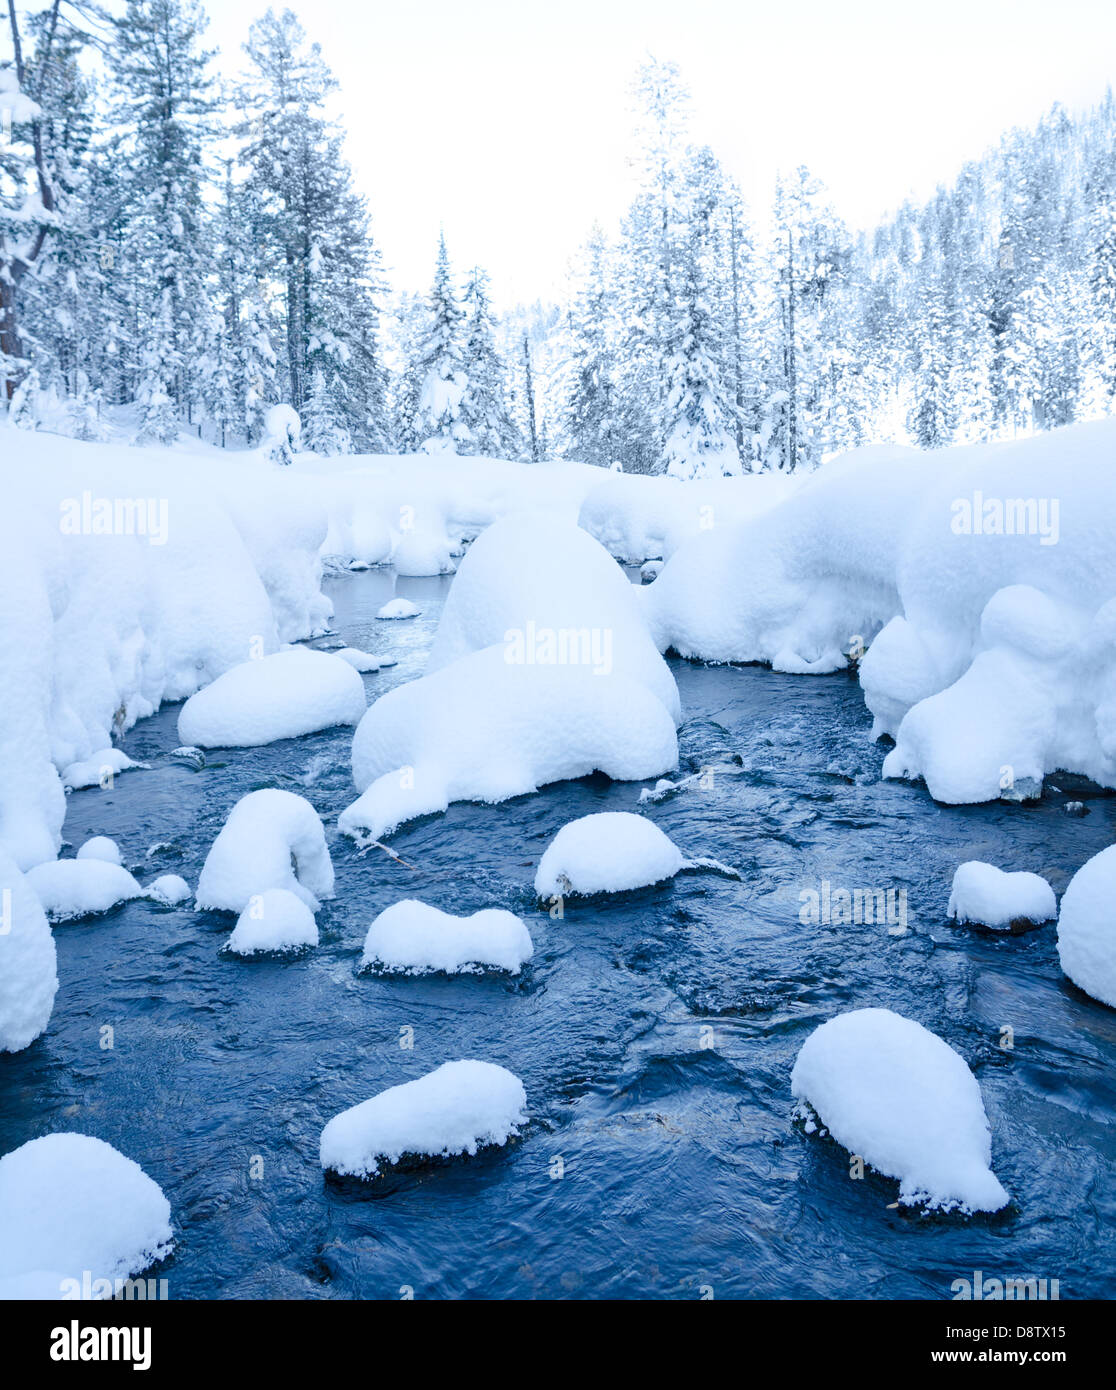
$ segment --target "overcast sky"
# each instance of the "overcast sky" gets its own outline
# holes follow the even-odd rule
[[[869,225],[911,192],[924,196],[1013,125],[1034,122],[1056,99],[1073,108],[1095,101],[1116,75],[1116,1],[1103,0],[768,0],[350,0],[291,0],[342,85],[338,109],[349,132],[347,150],[395,285],[425,289],[441,224],[455,263],[487,266],[499,304],[556,293],[566,264],[596,218],[613,226],[630,197],[631,77],[646,53],[678,62],[694,97],[694,134],[710,144],[755,206],[766,206],[776,171],[804,162],[824,181],[839,212],[854,226]],[[249,23],[267,7],[258,0],[209,0],[210,41],[224,50],[223,66],[235,72]]]

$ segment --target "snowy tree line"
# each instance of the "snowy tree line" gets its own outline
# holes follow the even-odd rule
[[[197,0],[129,0],[115,19],[95,0],[49,0],[20,19],[8,0],[12,63],[0,69],[0,395],[18,424],[42,420],[79,437],[97,438],[115,407],[129,411],[140,442],[172,442],[185,427],[225,445],[257,444],[269,405],[287,401],[301,414],[304,446],[326,454],[441,448],[529,460],[563,456],[634,471],[689,477],[814,466],[826,454],[867,441],[906,439],[925,447],[1040,429],[1111,411],[1116,387],[1116,111],[1112,99],[1076,118],[1057,108],[1032,131],[1016,131],[924,205],[907,204],[888,223],[856,236],[841,224],[807,169],[779,179],[770,213],[755,218],[713,152],[688,138],[687,95],[674,65],[650,61],[637,77],[639,191],[615,235],[596,228],[572,266],[566,302],[494,315],[485,271],[455,268],[441,239],[429,295],[389,295],[366,209],[344,157],[342,133],[325,113],[335,79],[291,12],[269,12],[250,28],[239,82],[217,83]]]

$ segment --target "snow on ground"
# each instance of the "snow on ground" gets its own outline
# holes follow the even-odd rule
[[[488,968],[516,974],[533,955],[533,943],[525,923],[509,911],[488,908],[465,916],[455,916],[413,899],[405,899],[383,910],[372,923],[365,938],[360,968],[374,968],[384,973],[466,973]]]
[[[0,1052],[15,1052],[29,1046],[44,1030],[49,1022],[58,985],[55,943],[43,909],[32,887],[10,857],[0,848]]]
[[[947,915],[961,923],[978,923],[994,929],[1006,929],[1016,922],[1037,924],[1053,920],[1057,915],[1056,899],[1050,884],[1039,875],[1028,872],[1007,872],[983,861],[969,861],[960,865],[954,874]]]
[[[116,775],[120,772],[148,766],[130,758],[120,749],[111,747],[96,751],[88,757],[68,765],[63,769],[61,774],[64,790],[76,790],[95,786],[110,787]]]
[[[446,1063],[418,1079],[392,1087],[332,1118],[323,1129],[320,1144],[320,1162],[324,1170],[365,1178],[375,1177],[383,1164],[395,1164],[406,1155],[434,1157],[476,1153],[482,1145],[504,1145],[526,1121],[526,1096],[521,1080],[502,1067],[482,1061],[463,1060]]]
[[[535,892],[541,900],[572,894],[586,895],[627,891],[670,879],[686,864],[681,852],[657,825],[641,816],[623,811],[588,815],[562,826],[543,854],[534,881]]]
[[[178,735],[182,743],[200,747],[249,747],[298,736],[341,724],[357,725],[367,706],[362,679],[351,663],[332,654],[300,647],[294,647],[237,664],[186,701],[178,718]]]
[[[34,1139],[0,1159],[0,1298],[63,1297],[63,1281],[75,1279],[80,1287],[87,1272],[93,1281],[125,1279],[139,1274],[171,1251],[170,1206],[161,1189],[135,1162],[98,1138],[65,1131]]]
[[[1000,1210],[1010,1198],[992,1172],[990,1131],[978,1083],[962,1058],[944,1041],[918,1023],[886,1009],[867,1008],[838,1015],[815,1029],[801,1048],[791,1076],[792,1096],[808,1105],[835,1140],[880,1173],[900,1180],[899,1201],[904,1204],[968,1212]]]
[[[51,922],[65,922],[103,913],[122,903],[143,895],[143,890],[130,873],[119,865],[96,858],[77,858],[44,862],[28,870],[26,877]]]
[[[314,913],[322,900],[333,897],[334,874],[321,820],[310,802],[294,793],[277,789],[262,789],[247,794],[235,804],[209,852],[199,879],[196,897],[198,908],[242,913],[253,897],[272,889],[289,889]]]
[[[234,954],[246,956],[262,953],[286,953],[318,945],[319,933],[313,914],[303,899],[288,889],[273,888],[253,896],[239,916],[237,923],[224,948]]]
[[[1092,857],[1075,873],[1062,897],[1057,927],[1059,959],[1064,973],[1083,991],[1112,1008],[1116,1008],[1116,917],[1113,912],[1116,901],[1116,846],[1111,846]]]
[[[878,732],[897,739],[885,763],[886,776],[924,777],[932,797],[951,804],[993,799],[1059,768],[1083,773],[1108,786],[1116,786],[1116,497],[1110,461],[1116,444],[1116,420],[1058,429],[1016,442],[950,448],[929,454],[884,445],[855,451],[827,464],[777,507],[742,525],[715,528],[680,546],[645,594],[649,622],[660,648],[717,661],[764,661],[785,672],[821,673],[840,669],[867,645],[859,677]]]

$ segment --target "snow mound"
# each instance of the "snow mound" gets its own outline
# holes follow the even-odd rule
[[[996,929],[1007,929],[1015,922],[1041,923],[1052,920],[1057,916],[1056,900],[1050,884],[1039,875],[1027,872],[1006,872],[993,865],[979,861],[969,861],[960,865],[954,875],[947,916],[961,923],[977,923]]]
[[[528,927],[510,911],[489,908],[466,916],[455,916],[411,898],[393,904],[376,917],[366,935],[360,968],[374,967],[384,972],[418,973],[439,972],[448,974],[478,971],[485,967],[517,974],[534,953]]]
[[[346,662],[359,672],[363,673],[376,672],[380,670],[397,664],[394,659],[376,657],[371,654],[356,648],[344,647],[333,653],[337,658]]]
[[[122,859],[118,846],[111,838],[104,836],[96,836],[86,840],[78,850],[76,855],[76,859],[95,859],[122,866]]]
[[[186,701],[178,719],[178,735],[183,743],[204,747],[251,747],[310,733],[336,725],[358,723],[367,707],[363,683],[351,664],[329,653],[296,647],[236,665]]]
[[[57,923],[107,912],[120,903],[142,896],[144,891],[130,873],[119,865],[96,858],[53,860],[36,866],[28,871],[26,876],[49,918]]]
[[[990,1132],[978,1083],[962,1058],[944,1041],[918,1023],[886,1009],[868,1008],[841,1014],[816,1028],[801,1048],[790,1079],[793,1096],[811,1107],[836,1141],[879,1172],[900,1181],[900,1203],[967,1212],[1000,1210],[1010,1199],[991,1170]]]
[[[133,760],[117,748],[110,747],[101,750],[80,761],[69,764],[60,775],[65,790],[77,790],[95,786],[110,786],[115,775],[127,770],[147,768],[147,765]]]
[[[561,520],[533,513],[503,518],[479,536],[463,559],[444,606],[427,669],[435,672],[466,654],[503,643],[507,662],[544,668],[584,667],[603,685],[616,678],[640,682],[660,700],[676,724],[680,718],[679,697],[674,679],[650,637],[638,592],[602,546],[580,528]]]
[[[452,801],[499,802],[551,783],[599,771],[616,780],[645,780],[676,768],[677,742],[674,722],[659,699],[643,685],[616,675],[604,681],[583,666],[545,666],[507,663],[502,645],[486,648],[383,695],[369,709],[355,732],[352,755],[354,784],[361,796],[338,817],[341,831],[359,837],[366,831],[376,840],[413,817],[444,811]]]
[[[381,1163],[394,1164],[406,1155],[437,1157],[466,1153],[473,1156],[482,1145],[503,1145],[526,1123],[526,1095],[521,1081],[505,1068],[482,1061],[463,1060],[446,1063],[418,1079],[388,1089],[332,1118],[322,1130],[319,1159],[324,1170],[365,1178],[377,1176]]]
[[[270,889],[287,889],[301,899],[313,913],[320,906],[319,900],[333,897],[334,874],[321,820],[312,805],[302,797],[284,790],[264,789],[249,793],[236,803],[208,854],[199,879],[196,897],[198,908],[241,913],[253,897]]]
[[[421,612],[418,606],[410,600],[401,597],[390,600],[377,611],[376,618],[384,620],[398,620],[412,618],[418,616]]]
[[[240,915],[236,925],[224,948],[232,953],[245,956],[261,953],[282,953],[317,946],[319,938],[318,929],[312,912],[303,899],[287,889],[267,889],[252,897]]]
[[[670,879],[686,864],[681,852],[656,824],[643,817],[629,812],[610,812],[588,815],[562,826],[544,853],[535,876],[535,892],[542,899],[573,894],[586,895],[627,891]]]
[[[178,875],[168,874],[157,878],[147,887],[147,896],[164,905],[173,906],[185,901],[192,896],[192,891],[185,879]]]
[[[0,1051],[17,1052],[28,1046],[45,1030],[50,1018],[58,986],[55,943],[42,906],[31,886],[10,857],[0,848]]]
[[[1111,846],[1092,857],[1075,873],[1062,897],[1057,930],[1059,960],[1063,971],[1081,990],[1110,1007],[1116,1008],[1116,918],[1113,906],[1116,901],[1116,846]]]
[[[63,1279],[81,1281],[88,1271],[93,1281],[125,1279],[138,1274],[169,1253],[173,1245],[169,1203],[159,1186],[133,1161],[100,1139],[65,1131],[35,1139],[0,1158],[0,1281],[9,1297],[44,1296],[53,1284],[54,1297],[61,1297]]]

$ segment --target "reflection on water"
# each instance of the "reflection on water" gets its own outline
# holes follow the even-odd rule
[[[0,1059],[0,1152],[54,1129],[99,1135],[138,1161],[169,1194],[179,1243],[164,1269],[172,1297],[397,1297],[406,1285],[419,1297],[750,1297],[948,1297],[951,1280],[977,1270],[1060,1279],[1063,1298],[1112,1295],[1116,1201],[1112,1167],[1116,1014],[1077,992],[1059,973],[1053,926],[1008,939],[945,922],[952,869],[967,857],[1046,874],[1059,894],[1080,862],[1113,841],[1116,799],[1095,798],[1085,819],[1064,816],[1058,792],[1036,807],[937,808],[920,788],[878,781],[881,761],[855,681],[673,663],[687,718],[680,735],[685,771],[713,768],[704,785],[644,808],[690,856],[713,856],[741,870],[741,882],[700,873],[621,899],[568,906],[560,922],[537,910],[530,887],[541,849],[565,821],[596,810],[637,808],[639,788],[590,777],[495,807],[457,805],[392,837],[405,866],[374,849],[363,856],[335,831],[336,814],[351,800],[348,730],[215,755],[200,772],[170,760],[178,709],[169,707],[128,734],[126,750],[154,766],[70,797],[66,838],[110,834],[142,881],[176,871],[194,883],[207,850],[234,801],[255,787],[280,785],[308,796],[327,822],[338,896],[320,912],[321,948],[299,961],[240,961],[218,953],[233,919],[133,902],[107,918],[57,929],[61,989],[48,1035],[25,1053]],[[896,1008],[944,1036],[976,1069],[994,1130],[994,1169],[1016,1201],[1004,1214],[967,1220],[890,1210],[898,1185],[871,1175],[853,1182],[845,1151],[792,1125],[788,1074],[808,1031],[835,1012],[868,1004]],[[316,1158],[320,1128],[336,1111],[458,1056],[498,1061],[524,1078],[533,1119],[521,1141],[473,1159],[395,1173],[371,1186],[324,1179]],[[537,943],[534,962],[521,978],[375,979],[354,974],[371,917],[404,895],[459,913],[495,905],[523,914]],[[400,663],[365,679],[370,698],[420,673],[449,580],[402,580],[377,571],[330,580],[342,637]],[[908,929],[801,922],[801,893],[830,886],[906,892]],[[374,612],[397,591],[424,608],[413,622],[376,622]],[[101,1050],[101,1025],[112,1024],[116,1046]]]

